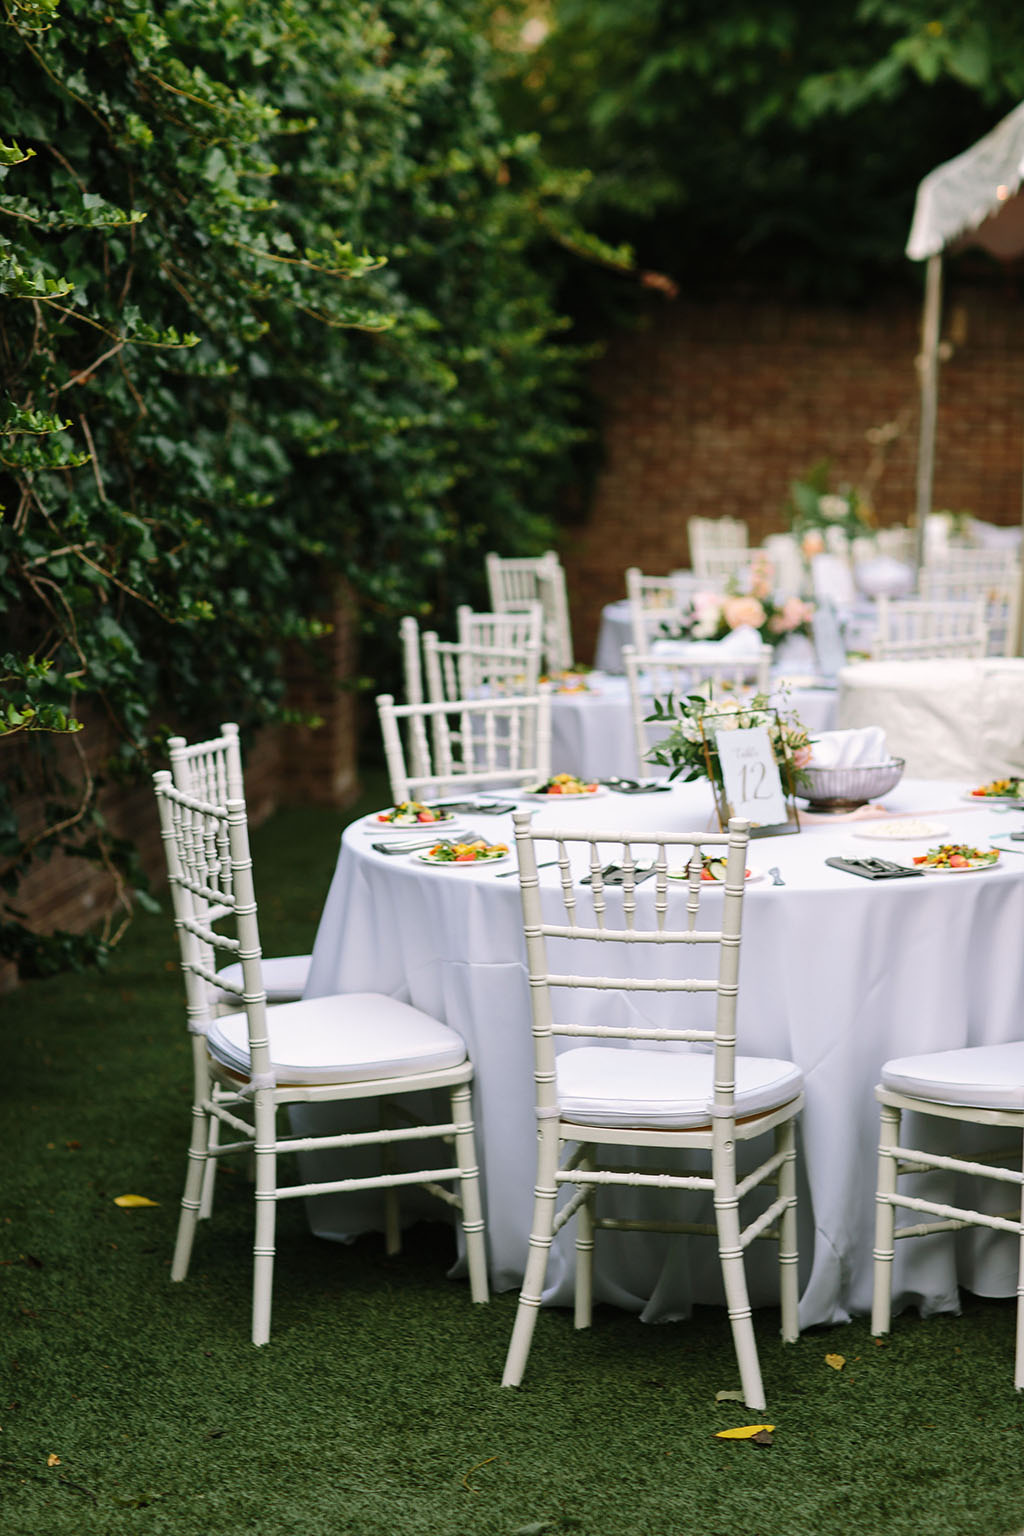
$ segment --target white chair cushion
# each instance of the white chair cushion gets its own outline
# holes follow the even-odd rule
[[[264,988],[268,1004],[274,1004],[301,1000],[306,984],[311,960],[311,956],[307,954],[262,959],[261,966]],[[217,978],[242,986],[242,968],[239,962],[217,970]],[[237,994],[215,989],[217,1002],[238,1002]]]
[[[882,1066],[881,1085],[898,1092],[945,1104],[991,1109],[1024,1110],[1024,1041],[1001,1045],[973,1047],[893,1059]]]
[[[460,1065],[467,1058],[464,1040],[449,1027],[414,1008],[380,993],[356,993],[323,997],[275,1007],[267,1012],[272,1070],[280,1083],[338,1083],[406,1076]],[[243,1013],[232,1013],[213,1020],[206,1038],[211,1055],[229,1069],[247,1076],[250,1069],[247,1016]]]
[[[709,1124],[713,1086],[713,1055],[654,1050],[581,1047],[561,1053],[557,1059],[557,1092],[562,1119],[606,1127],[685,1128]],[[794,1099],[802,1088],[802,1073],[794,1063],[771,1059],[736,1057],[736,1118],[767,1112]]]

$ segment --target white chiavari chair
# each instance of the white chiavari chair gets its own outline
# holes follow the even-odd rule
[[[423,662],[427,700],[435,703],[497,695],[533,695],[537,693],[540,670],[540,646],[534,643],[518,648],[472,645],[441,641],[433,631],[423,633]]]
[[[458,643],[464,647],[518,651],[537,645],[543,653],[543,611],[538,603],[529,603],[519,610],[502,612],[473,610],[469,605],[460,605],[456,610],[456,631]]]
[[[982,602],[988,631],[988,650],[1008,656],[1016,654],[1017,612],[1021,589],[1021,567],[1010,551],[1003,550],[960,548],[949,548],[943,557],[929,560],[919,574],[919,589],[922,597],[934,601]]]
[[[393,800],[397,802],[439,796],[454,788],[495,789],[545,780],[551,773],[550,696],[546,693],[534,696],[511,696],[398,706],[390,695],[378,696],[377,703]],[[412,743],[425,755],[426,772],[412,772]]]
[[[1024,1041],[999,1045],[971,1047],[890,1060],[883,1067],[875,1093],[881,1107],[876,1209],[872,1334],[883,1335],[890,1332],[895,1240],[976,1227],[1011,1234],[1017,1239],[1017,1314],[1014,1384],[1018,1391],[1024,1389],[1024,1174],[1021,1170],[1024,1141]],[[1005,1192],[1008,1207],[996,1213],[941,1199],[935,1180],[945,1174],[949,1180],[948,1194],[954,1199],[973,1188],[965,1179],[980,1179]],[[1001,1128],[1012,1134],[1003,1153],[966,1155],[959,1143],[958,1125]],[[897,1208],[934,1219],[895,1228]],[[930,1173],[931,1179],[901,1192],[900,1178]],[[935,1138],[923,1136],[924,1125],[937,1123],[946,1130]],[[906,1110],[915,1116],[904,1133],[901,1120]]]
[[[187,1017],[193,1043],[192,1132],[171,1279],[183,1281],[189,1268],[207,1162],[239,1151],[252,1153],[255,1169],[255,1213],[252,1342],[260,1346],[269,1340],[277,1204],[282,1200],[375,1189],[385,1191],[385,1228],[390,1252],[399,1242],[397,1189],[417,1184],[461,1210],[473,1301],[487,1300],[486,1259],[469,1087],[473,1074],[462,1038],[439,1021],[385,994],[361,993],[324,997],[268,1008],[262,978],[258,922],[244,801],[239,798],[208,800],[179,790],[166,770],[154,778],[186,990]],[[278,1110],[289,1105],[386,1099],[440,1088],[449,1090],[450,1117],[439,1123],[295,1138],[278,1130]],[[290,1152],[380,1146],[386,1159],[391,1147],[453,1137],[455,1152],[450,1164],[404,1172],[385,1165],[382,1172],[305,1184],[280,1184],[277,1159]],[[209,1000],[214,974],[205,959],[217,951],[235,956],[242,970],[233,1013],[215,1016]],[[226,1141],[210,1138],[214,1122],[234,1138]]]
[[[709,698],[770,694],[773,649],[765,644],[749,656],[706,656],[707,647],[694,644],[681,655],[661,656],[656,653],[639,654],[630,646],[623,647],[623,659],[628,687],[638,773],[650,773],[647,756],[653,741],[652,728],[645,723],[652,712],[652,700],[658,699],[664,702],[673,697],[678,700],[699,691]],[[665,736],[664,721],[655,733]]]
[[[897,599],[878,597],[876,610],[878,627],[872,646],[872,655],[875,660],[985,657],[987,648],[987,628],[983,601],[967,602],[943,602],[924,599]]]
[[[798,1337],[795,1119],[803,1104],[802,1074],[793,1062],[736,1056],[735,1027],[748,823],[733,820],[727,833],[682,833],[633,838],[627,832],[532,829],[528,813],[514,813],[533,1020],[538,1157],[528,1261],[503,1377],[506,1387],[521,1383],[539,1310],[552,1237],[570,1218],[576,1217],[576,1328],[591,1325],[594,1232],[650,1230],[715,1236],[745,1402],[762,1409],[765,1401],[742,1256],[752,1239],[769,1236],[778,1242],[783,1339]],[[603,1200],[623,1187],[672,1192],[672,1215],[662,1222],[620,1215]],[[707,1174],[647,1165],[633,1155],[636,1148],[700,1151],[711,1156]],[[535,844],[539,836],[557,845],[560,890],[540,892]],[[737,1178],[736,1144],[771,1134],[773,1148],[754,1171]],[[712,1222],[678,1219],[679,1196],[685,1191],[710,1194],[715,1214]],[[702,879],[702,845],[726,860],[725,884],[713,891]],[[740,1198],[774,1183],[777,1194],[743,1227]],[[609,884],[605,862],[614,847],[622,884]],[[637,871],[653,861],[654,880],[638,892]],[[667,873],[673,855],[689,874],[678,885]],[[620,1006],[601,1012],[600,993],[615,993]],[[712,1000],[713,1024],[701,1010],[701,996]],[[586,895],[577,884],[585,866],[591,881]],[[556,1212],[559,1194],[567,1187],[572,1197]]]
[[[626,588],[630,609],[632,641],[635,650],[645,653],[664,627],[677,630],[689,609],[689,594],[675,575],[653,576],[642,573],[636,566],[626,569]]]
[[[699,576],[720,575],[721,571],[712,567],[708,560],[711,555],[723,552],[735,557],[738,563],[748,564],[749,531],[744,521],[730,517],[712,518],[690,517],[687,522],[687,529],[690,552],[690,567]]]
[[[539,557],[505,558],[491,552],[484,558],[491,605],[496,612],[514,612],[533,602],[540,602],[543,613],[544,668],[551,673],[571,669],[574,663],[567,590],[564,570],[556,552],[549,550]]]

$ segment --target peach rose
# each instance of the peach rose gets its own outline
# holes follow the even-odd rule
[[[739,595],[726,597],[722,605],[722,614],[730,630],[745,625],[758,629],[765,623],[766,613],[762,603],[754,596]]]
[[[824,551],[825,545],[823,535],[817,531],[809,531],[801,541],[801,550],[804,556],[808,559]]]

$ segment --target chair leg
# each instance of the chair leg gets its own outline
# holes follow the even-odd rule
[[[473,1126],[471,1097],[469,1084],[459,1084],[451,1089],[451,1107],[452,1119],[456,1126],[455,1139],[456,1158],[460,1173],[461,1218],[464,1235],[472,1301],[485,1304],[489,1298],[485,1233]]]
[[[527,1265],[502,1380],[502,1386],[517,1386],[521,1383],[529,1353],[538,1310],[541,1304],[544,1280],[552,1241],[557,1193],[556,1174],[560,1143],[557,1120],[541,1120],[538,1133],[538,1163]]]
[[[252,1343],[259,1346],[269,1342],[275,1248],[276,1209],[276,1108],[271,1091],[262,1089],[256,1092],[254,1109],[255,1131],[255,1170],[256,1176],[253,1295],[252,1306]]]
[[[1015,1387],[1018,1391],[1024,1389],[1024,1232],[1019,1240],[1016,1340],[1015,1361]],[[1024,1226],[1024,1186],[1022,1185],[1020,1219]]]
[[[892,1273],[894,1254],[895,1208],[891,1200],[897,1190],[897,1160],[893,1150],[898,1145],[901,1115],[899,1110],[883,1104],[881,1108],[878,1167],[876,1195],[876,1224],[874,1254],[874,1275],[871,1329],[874,1336],[890,1332]]]
[[[593,1289],[594,1220],[593,1211],[595,1192],[592,1186],[576,1215],[576,1273],[574,1327],[581,1330],[592,1325]],[[594,1169],[594,1159],[588,1147],[579,1158],[578,1167],[583,1173]]]
[[[394,1187],[385,1187],[384,1192],[384,1219],[385,1251],[388,1256],[396,1255],[402,1250],[400,1201],[398,1189]],[[395,1159],[391,1144],[384,1142],[381,1148],[382,1172],[391,1173],[395,1168]],[[378,1106],[378,1125],[380,1129],[387,1129],[391,1124],[386,1101],[380,1100]]]
[[[778,1255],[780,1288],[781,1330],[783,1342],[795,1342],[799,1336],[798,1304],[799,1298],[795,1121],[791,1119],[775,1129],[775,1150],[786,1155],[778,1174],[778,1194],[788,1202],[780,1218]]]
[[[194,1099],[192,1107],[192,1122],[186,1178],[170,1275],[171,1281],[182,1281],[187,1275],[200,1207],[210,1129],[209,1118],[201,1105],[210,1092],[205,1040],[201,1035],[193,1035]]]
[[[206,1220],[212,1217],[218,1161],[215,1156],[207,1156],[203,1176],[199,1213],[199,1220]],[[208,1149],[213,1150],[219,1145],[220,1121],[214,1116],[210,1116],[208,1127]],[[212,1090],[213,1099],[217,1099],[219,1091],[216,1084]]]
[[[735,1147],[731,1140],[728,1144],[716,1145],[714,1152],[714,1200],[720,1260],[727,1305],[745,1405],[756,1410],[763,1410],[766,1406],[751,1313],[740,1234],[739,1210],[735,1174]],[[713,1129],[716,1139],[723,1134],[716,1123]]]

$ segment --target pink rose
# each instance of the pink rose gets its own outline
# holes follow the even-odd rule
[[[785,600],[779,615],[779,631],[783,632],[791,630],[809,622],[813,616],[813,608],[798,597],[792,596]]]
[[[795,768],[799,770],[805,767],[810,762],[813,752],[812,746],[808,744],[795,750],[792,755],[792,760]]]
[[[763,605],[755,596],[727,596],[722,603],[722,612],[726,623],[731,630],[746,625],[759,630],[766,620],[766,614]]]
[[[770,560],[762,558],[754,562],[751,568],[749,591],[750,595],[762,599],[771,596],[774,584],[774,566]]]

